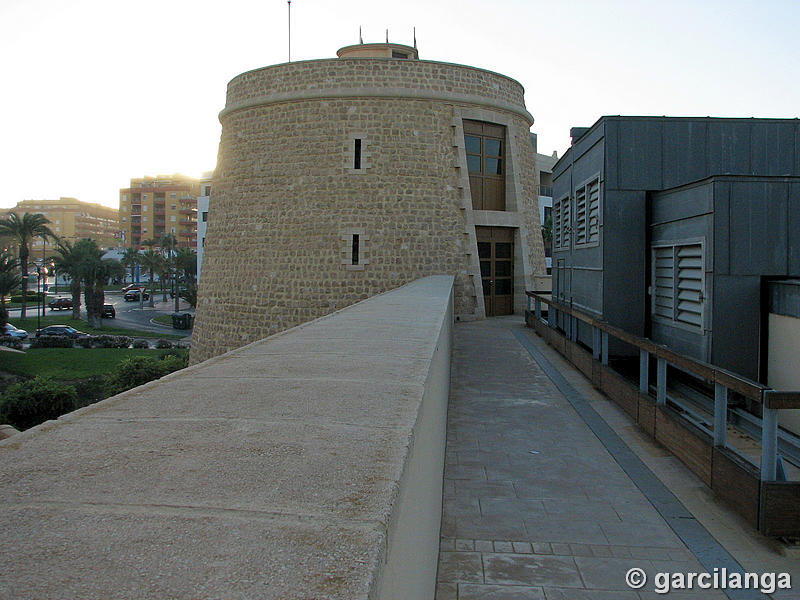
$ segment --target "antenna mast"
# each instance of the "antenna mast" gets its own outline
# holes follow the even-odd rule
[[[287,0],[288,8],[288,62],[291,62],[291,0]]]

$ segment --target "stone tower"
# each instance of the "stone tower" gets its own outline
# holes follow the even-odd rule
[[[537,203],[534,154],[529,133],[534,118],[525,109],[521,84],[500,74],[467,66],[419,60],[416,48],[394,44],[361,44],[339,49],[338,58],[287,63],[243,73],[228,83],[226,108],[221,112],[222,133],[209,214],[207,239],[191,359],[198,362],[430,274],[455,274],[454,309],[461,320],[524,311],[524,292],[545,269]]]

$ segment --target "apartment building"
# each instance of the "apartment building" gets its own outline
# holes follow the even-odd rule
[[[130,179],[130,187],[120,190],[119,220],[123,234],[123,245],[127,246],[140,247],[148,239],[158,240],[170,233],[175,235],[179,246],[197,248],[197,198],[200,194],[200,180],[179,174]]]
[[[117,209],[98,204],[79,201],[74,198],[62,197],[57,200],[25,200],[18,203],[15,207],[3,212],[7,214],[13,211],[20,215],[25,213],[42,214],[51,222],[48,226],[59,238],[72,242],[85,238],[93,238],[101,248],[115,247],[119,244],[120,230],[120,223]],[[41,249],[43,243],[41,239],[35,239],[32,244],[33,249]],[[52,242],[47,242],[48,246],[52,246]]]

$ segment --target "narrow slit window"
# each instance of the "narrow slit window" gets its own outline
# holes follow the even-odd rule
[[[352,234],[351,257],[351,265],[359,265],[359,246],[360,238],[359,234]]]
[[[354,146],[354,169],[361,169],[361,151],[362,141],[359,137],[354,140],[355,145]]]

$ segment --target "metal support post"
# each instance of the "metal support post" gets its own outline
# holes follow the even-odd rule
[[[593,352],[593,356],[594,360],[600,360],[601,354],[601,331],[596,327],[592,325],[593,341],[592,346]]]
[[[548,308],[548,323],[551,328],[555,329],[557,324],[557,309],[551,304]]]
[[[656,401],[657,405],[666,406],[667,373],[667,360],[658,356],[657,363],[657,396]]]
[[[609,361],[609,342],[608,333],[602,330],[601,335],[601,356],[603,365],[608,365]]]
[[[640,350],[639,373],[639,391],[644,394],[649,394],[649,352],[645,350]]]
[[[570,315],[569,319],[570,321],[570,338],[573,342],[577,341],[577,329],[578,319],[574,316]]]
[[[541,302],[539,298],[536,298],[534,303],[535,307],[535,316],[537,320],[541,320]]]
[[[530,296],[526,296],[526,308],[527,312],[530,312],[531,308],[531,298]]]
[[[761,443],[762,447],[761,462],[761,481],[773,481],[776,479],[777,455],[778,410],[764,406],[762,417],[762,430]]]
[[[725,386],[719,383],[715,383],[714,423],[714,445],[718,447],[725,447],[727,434],[727,412],[728,390]]]

